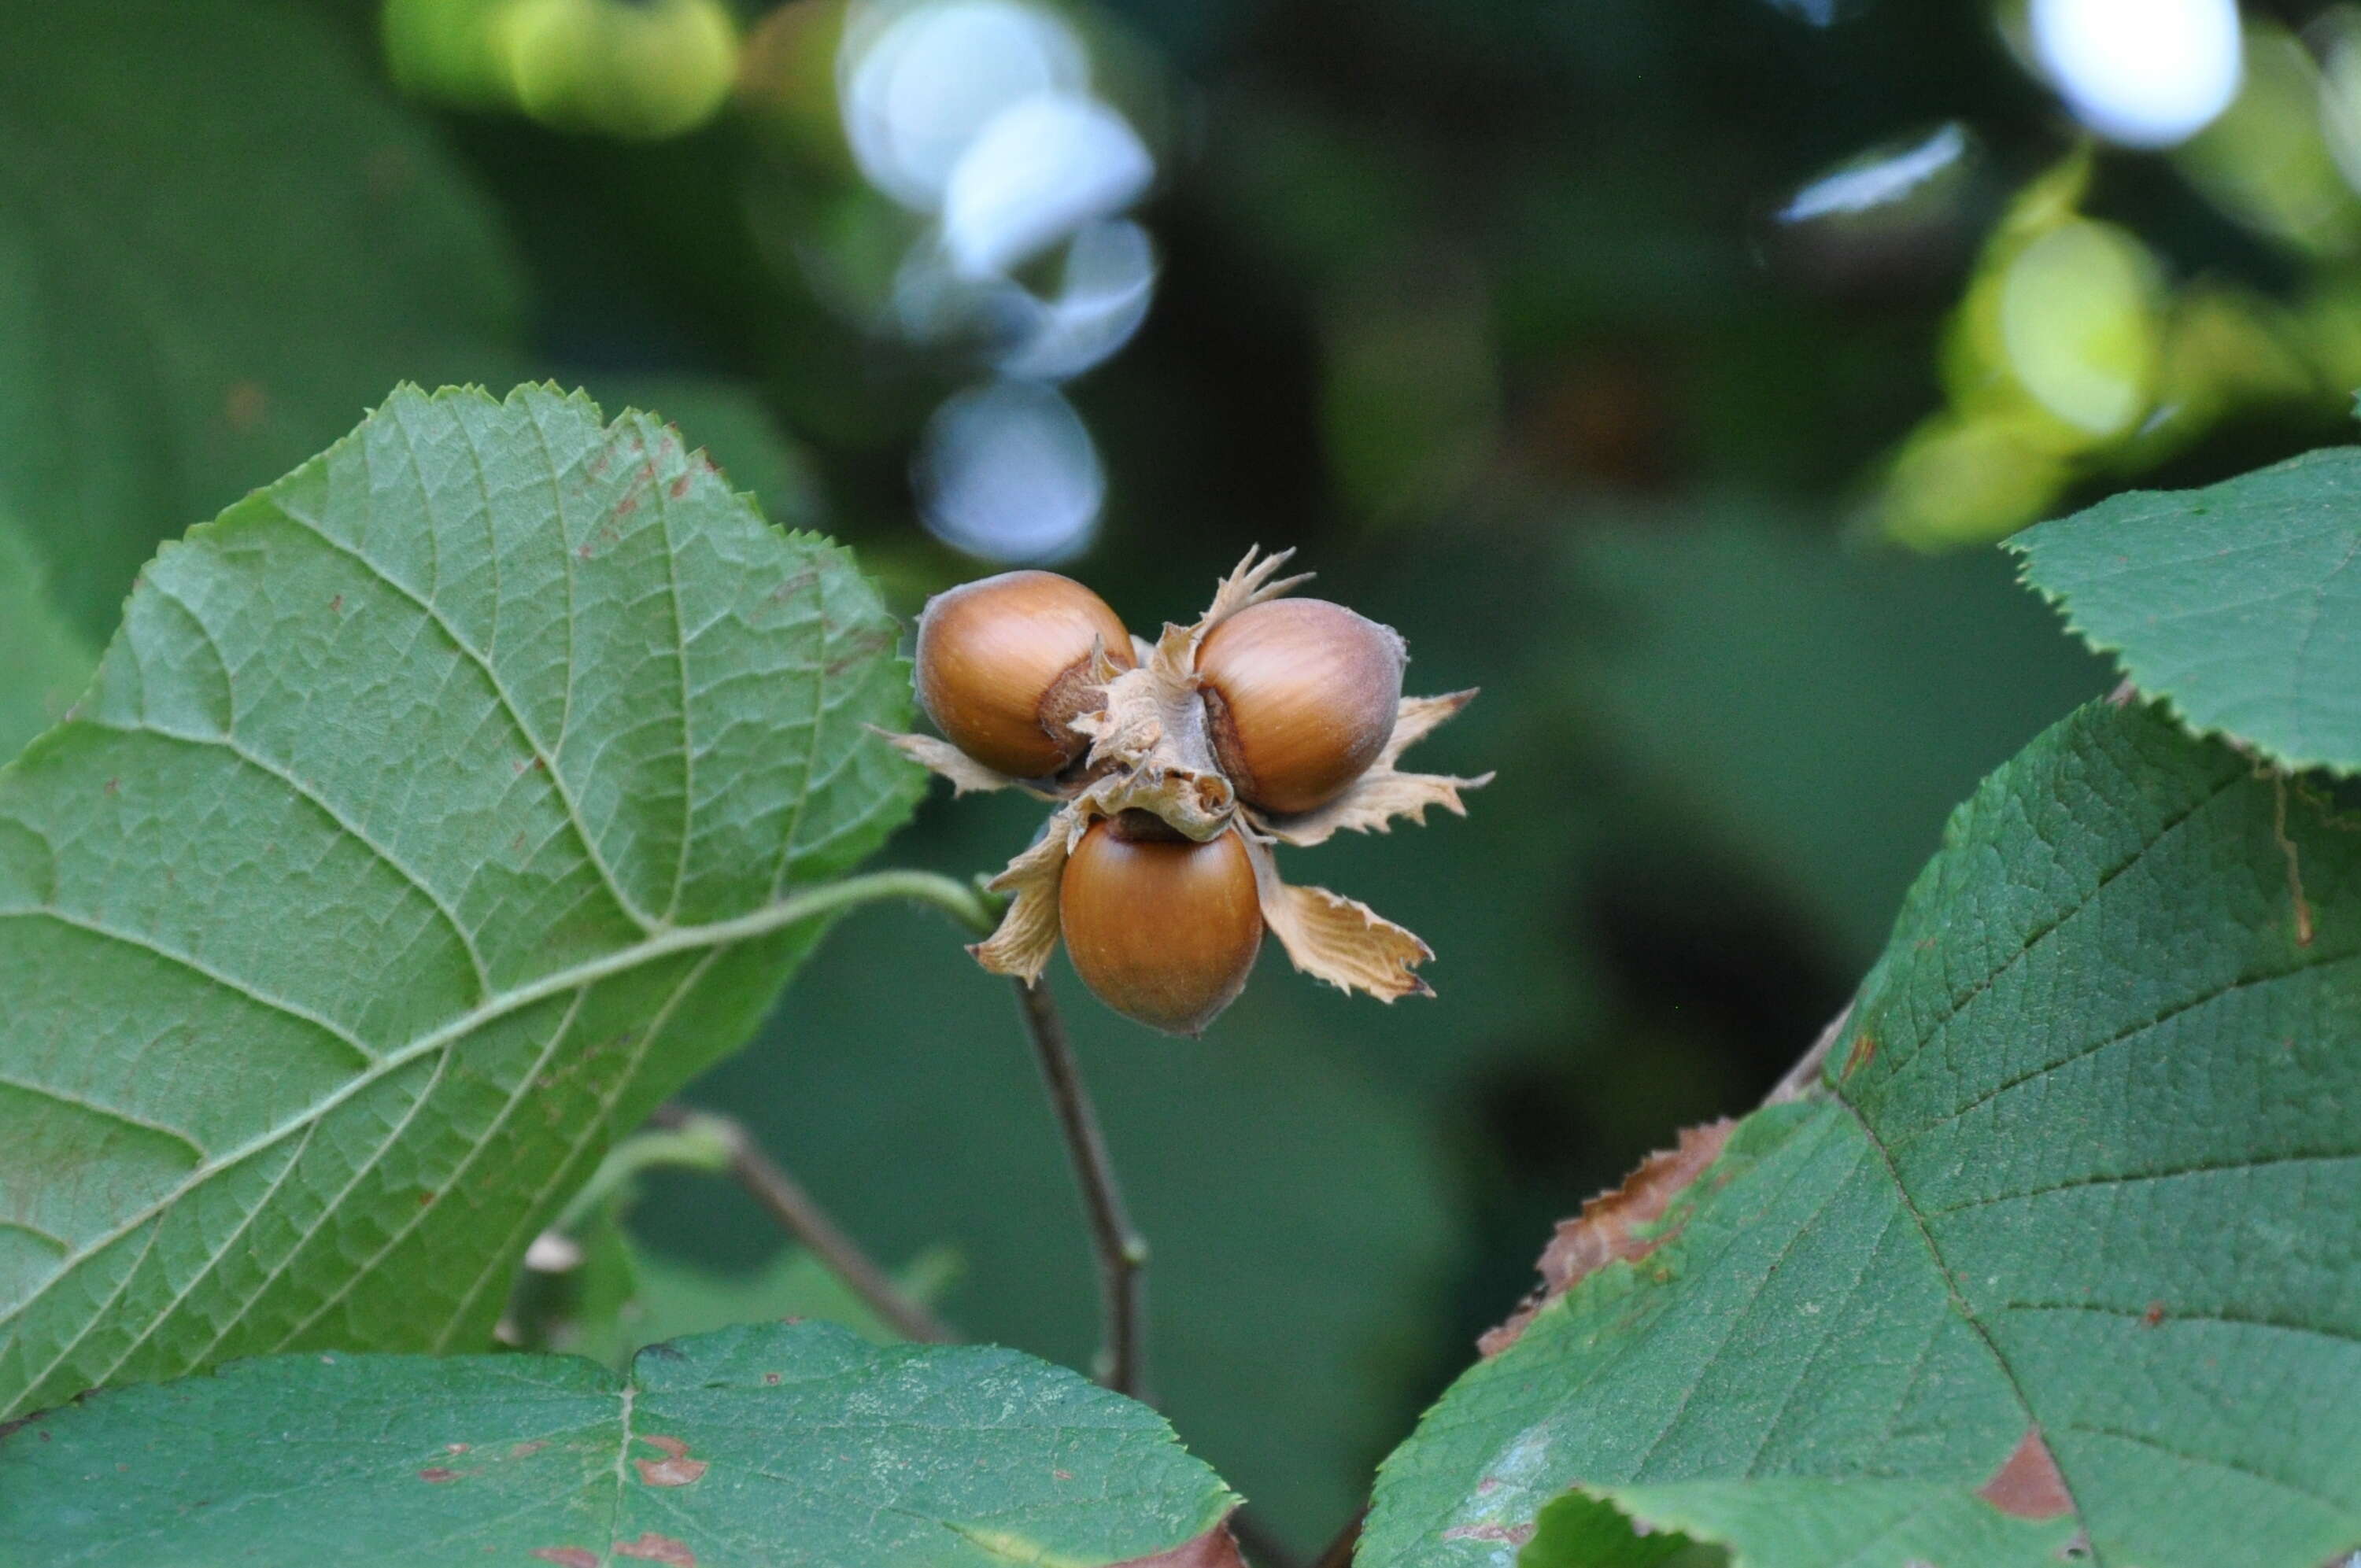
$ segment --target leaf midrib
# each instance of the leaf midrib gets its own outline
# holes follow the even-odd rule
[[[2045,1430],[2019,1377],[1986,1326],[1962,1295],[1954,1274],[1928,1223],[1904,1183],[1889,1149],[1863,1112],[1837,1087],[1830,1097],[1850,1116],[1883,1168],[1901,1211],[1907,1214],[1927,1251],[1951,1308],[1975,1335],[2026,1418],[2030,1431],[2040,1435]],[[2087,1516],[2061,1459],[2051,1447],[2050,1459],[2077,1525],[2087,1528]],[[2091,1568],[2104,1568],[2104,1561],[2094,1540],[2088,1546]]]
[[[764,937],[829,913],[848,901],[844,883],[837,882],[723,922],[661,929],[642,940],[499,992],[446,1023],[378,1058],[370,1066],[302,1110],[225,1152],[206,1157],[169,1190],[60,1259],[52,1275],[14,1309],[9,1317],[18,1320],[60,1281],[82,1265],[222,1172],[322,1120],[332,1112],[401,1069],[457,1043],[489,1024],[535,1003],[679,954],[725,948]]]

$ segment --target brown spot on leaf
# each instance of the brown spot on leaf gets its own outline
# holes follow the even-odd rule
[[[2037,1426],[2029,1429],[2015,1449],[1976,1495],[2011,1517],[2038,1520],[2060,1517],[2075,1512],[2072,1497]]]
[[[1211,1529],[1191,1540],[1167,1551],[1116,1564],[1113,1568],[1246,1568],[1226,1516]]]
[[[1616,1189],[1588,1200],[1576,1218],[1561,1222],[1537,1265],[1544,1284],[1507,1321],[1478,1339],[1480,1354],[1489,1357],[1510,1346],[1540,1310],[1593,1272],[1609,1263],[1643,1258],[1667,1237],[1638,1237],[1637,1231],[1664,1218],[1671,1204],[1718,1157],[1737,1122],[1727,1118],[1682,1130],[1675,1148],[1653,1153]]]
[[[119,792],[119,778],[110,777],[104,783],[103,786],[103,794],[108,796],[116,795]]]
[[[686,496],[691,485],[693,477],[692,472],[685,471],[672,481],[667,488],[667,494],[675,500]]]
[[[340,613],[342,609],[344,596],[339,592],[332,597],[328,607],[332,613]]]
[[[508,1450],[507,1457],[511,1459],[519,1459],[525,1458],[541,1452],[548,1446],[546,1441],[535,1440],[515,1443]]]
[[[628,517],[635,512],[640,503],[637,492],[628,493],[618,501],[613,510],[613,516],[617,518]]]
[[[778,604],[811,587],[818,581],[818,574],[817,567],[806,566],[790,575],[776,585],[768,597],[768,603]]]
[[[824,675],[829,679],[839,678],[851,669],[895,645],[898,640],[898,629],[877,629],[851,635],[844,641],[842,653],[824,667]]]
[[[1867,1065],[1873,1058],[1879,1046],[1872,1035],[1864,1030],[1853,1042],[1839,1075],[1840,1080],[1849,1078],[1857,1069]]]
[[[688,1457],[688,1445],[681,1440],[668,1436],[640,1434],[640,1440],[654,1447],[666,1456],[661,1460],[635,1459],[633,1463],[644,1484],[653,1486],[675,1486],[690,1485],[700,1479],[709,1466],[707,1462]]]
[[[422,1208],[431,1206],[435,1199],[436,1193],[430,1190],[422,1190],[417,1196],[417,1203]],[[458,1449],[453,1452],[464,1452],[464,1444]]]
[[[766,1372],[763,1376],[763,1383],[768,1386],[776,1386],[782,1382],[782,1375],[776,1372]]]
[[[449,1483],[460,1479],[460,1473],[456,1470],[438,1466],[422,1470],[418,1474],[421,1480],[433,1484]]]
[[[1443,1540],[1472,1540],[1499,1542],[1521,1548],[1535,1533],[1536,1528],[1532,1523],[1510,1526],[1496,1522],[1455,1527],[1443,1531]]]
[[[615,1541],[613,1551],[617,1555],[667,1564],[669,1568],[696,1568],[697,1559],[690,1548],[681,1541],[652,1531],[645,1531],[633,1541]]]
[[[2163,1321],[2166,1315],[2165,1304],[2159,1300],[2151,1302],[2142,1316],[2142,1321],[2145,1327],[2155,1328]]]
[[[598,1568],[599,1558],[598,1553],[584,1548],[561,1546],[534,1549],[530,1553],[533,1558],[557,1565],[561,1568]]]
[[[694,1459],[669,1459],[659,1461],[640,1459],[633,1462],[643,1482],[651,1486],[675,1486],[690,1485],[699,1479],[708,1467],[706,1462]]]

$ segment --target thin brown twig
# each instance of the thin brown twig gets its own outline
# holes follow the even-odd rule
[[[1100,1277],[1104,1323],[1099,1380],[1109,1388],[1134,1398],[1143,1397],[1143,1274],[1148,1256],[1147,1245],[1130,1220],[1094,1110],[1052,995],[1045,982],[1030,984],[1019,978],[1014,984],[1051,1104],[1060,1124],[1084,1206]]]
[[[791,1174],[762,1150],[743,1124],[730,1117],[667,1103],[650,1118],[655,1124],[677,1130],[698,1123],[711,1129],[730,1151],[730,1174],[786,1232],[811,1253],[897,1333],[909,1340],[925,1343],[952,1343],[961,1337],[923,1306],[909,1298]]]
[[[1349,1568],[1370,1506],[1365,1502],[1351,1516],[1313,1563],[1312,1568]]]

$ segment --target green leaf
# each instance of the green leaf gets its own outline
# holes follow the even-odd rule
[[[0,763],[14,756],[32,737],[57,721],[87,682],[96,661],[89,647],[54,609],[46,590],[46,575],[38,558],[13,526],[0,520]]]
[[[671,1564],[826,1563],[834,1568],[1092,1568],[1194,1547],[1193,1568],[1236,1565],[1223,1522],[1236,1500],[1153,1411],[1063,1370],[999,1348],[876,1348],[835,1327],[761,1325],[722,1331],[642,1352],[626,1380],[578,1357],[292,1355],[240,1363],[207,1377],[112,1392],[33,1420],[0,1439],[0,1538],[44,1564],[248,1563],[260,1541],[272,1563],[452,1565],[537,1561],[574,1568],[632,1560]]]
[[[1382,1471],[1363,1568],[1506,1563],[1551,1501],[1576,1487],[1652,1524],[1728,1543],[1754,1568],[1938,1561],[1947,1568],[2047,1567],[2086,1530],[2092,1563],[2175,1568],[2233,1563],[2308,1568],[2361,1539],[2361,832],[2300,794],[2284,798],[2241,757],[2145,711],[2097,704],[2059,724],[1993,777],[1955,817],[1829,1055],[1817,1095],[1752,1116],[1653,1230],[1539,1311],[1512,1343],[1466,1374]],[[2298,868],[2314,933],[2299,940],[2290,867]]]
[[[106,5],[42,6],[17,18],[0,54],[0,507],[39,532],[64,607],[93,641],[111,633],[131,579],[156,545],[329,444],[398,379],[511,382],[522,371],[522,291],[492,210],[429,129],[396,105],[377,71],[315,6],[282,0],[109,0]]]
[[[588,400],[525,388],[500,403],[478,392],[398,392],[346,442],[167,549],[145,572],[82,711],[0,776],[0,1413],[53,1403],[95,1383],[170,1376],[229,1357],[307,1346],[438,1348],[482,1343],[522,1247],[561,1195],[666,1092],[742,1041],[822,927],[830,890],[786,897],[865,855],[906,812],[917,781],[865,727],[900,721],[908,686],[893,622],[841,549],[773,530],[655,419],[629,412],[608,427]]]
[[[2077,515],[2036,526],[2011,539],[2027,581],[2061,606],[2072,627],[2097,650],[2113,652],[2141,692],[2163,698],[2193,729],[2227,736],[2289,767],[2361,771],[2361,449],[2323,450],[2200,490],[2119,494]]]

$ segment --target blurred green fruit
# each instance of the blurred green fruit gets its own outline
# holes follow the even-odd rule
[[[530,115],[555,128],[584,131],[629,139],[659,139],[686,133],[712,118],[728,97],[735,79],[740,48],[734,20],[719,0],[508,0],[497,21],[498,37],[517,103]]]
[[[505,106],[512,100],[509,73],[495,39],[495,23],[510,0],[386,0],[380,15],[381,36],[390,75],[406,92],[461,107],[482,108]]]
[[[2230,217],[2301,254],[2312,257],[2348,257],[2361,249],[2361,205],[2341,170],[2330,138],[2349,123],[2350,103],[2339,94],[2349,91],[2354,71],[2349,60],[2339,71],[2340,82],[2324,82],[2310,50],[2296,37],[2271,24],[2255,23],[2246,29],[2246,77],[2239,96],[2224,115],[2172,155],[2191,181]]]
[[[2187,286],[2172,301],[2164,329],[2153,412],[2112,460],[2133,472],[2161,461],[2192,443],[2224,418],[2267,405],[2301,403],[2320,398],[2323,386],[2304,349],[2309,346],[2304,325],[2280,305],[2251,291],[2211,280]]]
[[[2006,232],[1994,242],[1954,322],[1945,367],[1955,406],[1967,415],[2010,415],[2016,438],[2063,455],[2103,444],[2131,433],[2151,404],[2159,357],[2159,267],[2147,247],[2125,229],[2096,220],[2067,216],[2032,233]]]
[[[1891,539],[1929,552],[1997,540],[2042,517],[2063,490],[2070,476],[2068,463],[2046,443],[2047,430],[2036,421],[1995,412],[1964,417],[1940,413],[1920,423],[1892,460],[1875,505],[1878,524]]]

